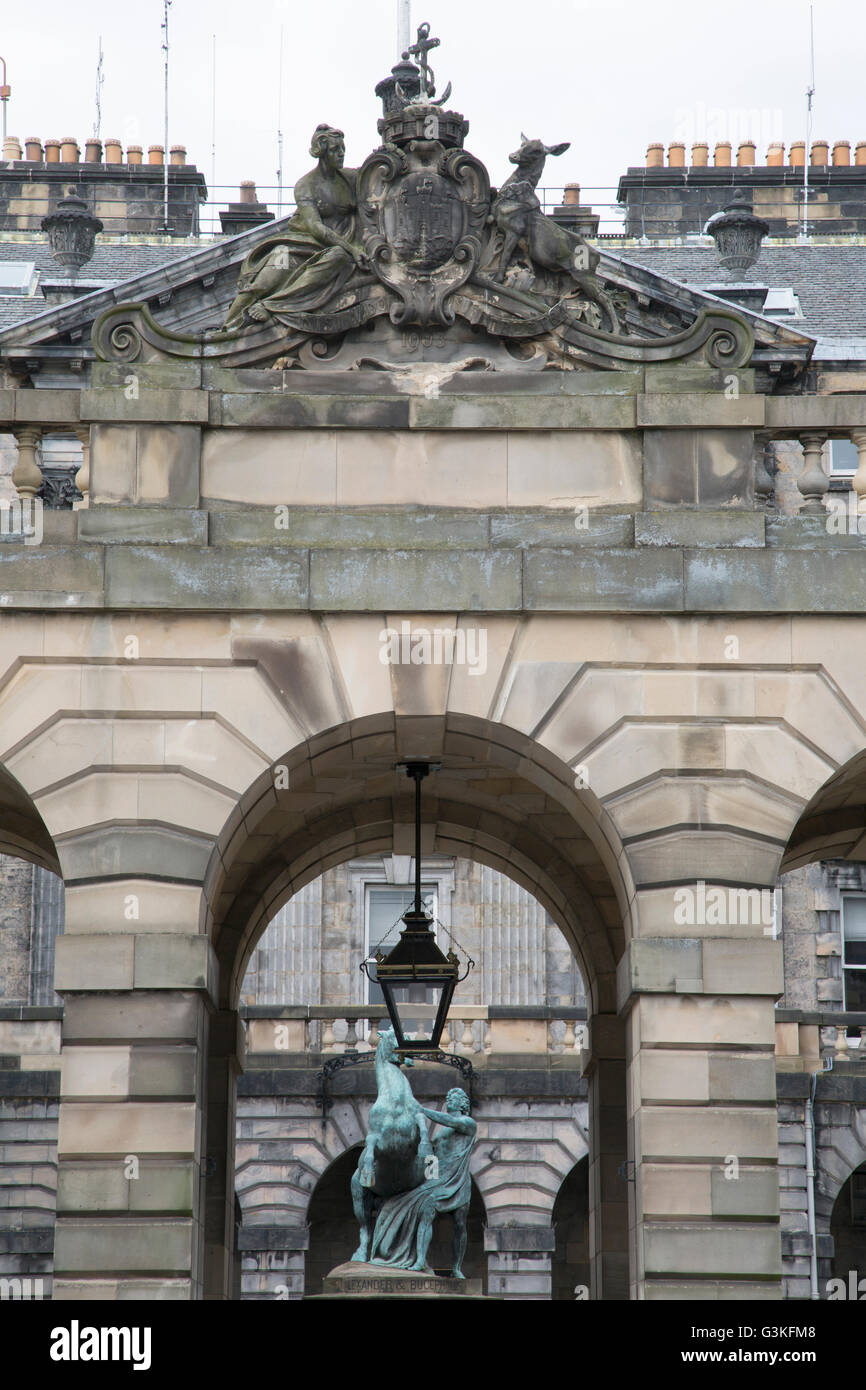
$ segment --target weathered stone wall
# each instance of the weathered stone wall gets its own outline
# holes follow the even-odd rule
[[[25,1004],[30,1002],[32,888],[34,866],[26,861],[0,854],[0,1005]]]
[[[164,230],[164,168],[152,165],[73,163],[42,164],[28,161],[5,162],[0,178],[0,232],[41,231],[41,219],[54,211],[57,201],[65,195],[70,184],[76,184],[76,192],[86,200],[90,211],[102,221],[106,233],[116,236],[152,236]],[[169,166],[168,228],[177,236],[197,235],[199,229],[199,205],[208,196],[205,178],[193,165]]]
[[[626,237],[672,238],[701,234],[709,217],[726,206],[737,191],[745,192],[753,203],[756,214],[768,222],[772,237],[795,237],[802,229],[803,169],[789,166],[735,166],[730,167],[634,168],[620,178],[617,199],[626,206]],[[866,234],[866,181],[863,166],[810,167],[809,223],[812,230],[823,235],[842,236]]]
[[[583,1005],[586,997],[577,964],[561,932],[541,906],[525,889],[495,870],[466,859],[423,860],[424,877],[448,872],[454,886],[444,885],[438,907],[439,920],[477,964],[460,986],[456,1003],[473,1005]],[[391,856],[386,860],[354,860],[330,870],[291,898],[267,927],[250,961],[242,988],[242,1002],[249,1005],[366,1003],[366,981],[357,968],[364,952],[364,883],[394,882]]]
[[[29,1297],[51,1297],[52,1283],[57,1177],[57,1142],[60,1070],[60,1010],[4,1006],[0,1008],[0,1278],[31,1280]]]

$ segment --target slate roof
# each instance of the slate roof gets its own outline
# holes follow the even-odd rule
[[[180,242],[175,244],[132,242],[97,243],[92,259],[82,268],[80,279],[93,287],[114,285],[171,262],[184,259],[211,242],[204,243]],[[66,278],[64,268],[53,259],[47,240],[0,240],[0,262],[33,263],[39,276],[34,293],[27,295],[12,295],[0,293],[0,331],[43,313],[51,307],[43,296],[39,284],[42,279],[56,281]]]
[[[764,246],[756,264],[748,270],[730,274],[721,267],[714,246],[630,246],[626,248],[610,248],[610,253],[667,277],[697,288],[721,286],[728,282],[764,285],[770,288],[792,288],[798,296],[804,315],[803,319],[780,316],[778,320],[821,341],[866,337],[866,245],[842,243],[838,244]]]

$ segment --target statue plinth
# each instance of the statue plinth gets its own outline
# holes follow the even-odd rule
[[[395,1268],[379,1264],[348,1261],[333,1269],[323,1282],[323,1294],[314,1297],[328,1299],[397,1297],[428,1299],[483,1298],[481,1279],[461,1279]]]

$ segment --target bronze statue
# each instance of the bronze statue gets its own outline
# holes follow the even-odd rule
[[[389,1028],[380,1033],[375,1057],[377,1098],[370,1110],[368,1134],[351,1185],[353,1206],[360,1232],[360,1242],[351,1260],[431,1273],[426,1263],[435,1217],[447,1213],[453,1216],[452,1274],[463,1279],[462,1264],[467,1242],[467,1222],[471,1192],[470,1163],[477,1127],[469,1112],[469,1098],[461,1088],[452,1088],[447,1095],[445,1112],[428,1109],[418,1102],[401,1067],[412,1061],[398,1053],[394,1031]],[[443,1127],[445,1132],[431,1144],[424,1117]]]
[[[471,1194],[470,1163],[477,1127],[469,1112],[469,1098],[461,1088],[456,1087],[447,1092],[445,1112],[419,1107],[422,1114],[442,1127],[445,1132],[432,1142],[435,1161],[427,1180],[413,1189],[387,1199],[379,1211],[373,1233],[370,1257],[371,1262],[428,1273],[427,1256],[432,1236],[434,1218],[449,1213],[453,1216],[452,1277],[463,1279],[462,1263],[467,1243],[467,1224]]]
[[[238,283],[238,291],[222,327],[236,331],[249,322],[265,323],[272,319],[289,322],[293,311],[317,310],[342,288],[356,269],[367,270],[368,264],[363,248],[356,240],[356,171],[343,169],[345,149],[343,132],[326,124],[319,124],[312,138],[310,152],[318,161],[317,167],[299,180],[295,187],[297,209],[282,232],[258,245],[243,262]]]

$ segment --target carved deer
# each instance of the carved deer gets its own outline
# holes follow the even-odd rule
[[[570,147],[569,141],[549,146],[521,133],[521,145],[508,159],[517,166],[500,190],[493,207],[495,222],[504,239],[496,279],[502,283],[517,246],[523,244],[531,261],[547,269],[569,273],[587,298],[596,303],[608,318],[611,331],[618,332],[619,324],[613,304],[597,283],[593,273],[600,257],[580,236],[560,226],[552,219],[545,216],[535,191],[549,155],[559,156]]]

